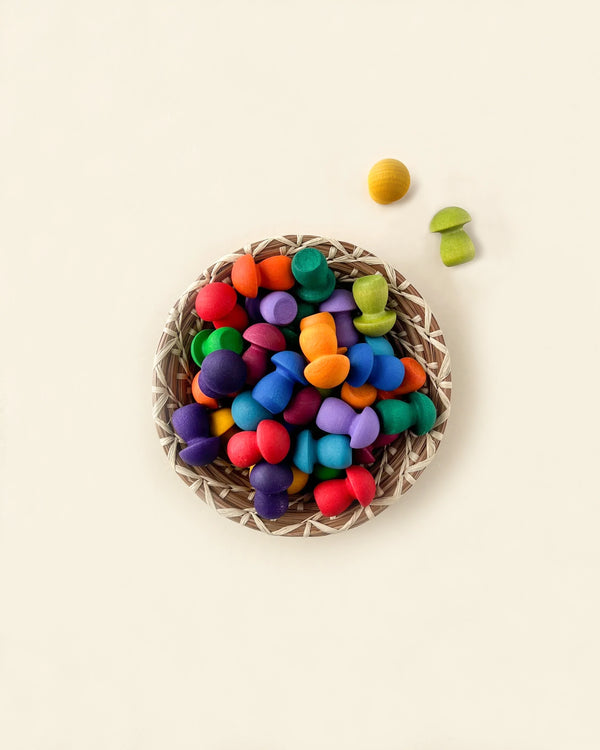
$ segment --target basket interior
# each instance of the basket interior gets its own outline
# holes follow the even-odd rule
[[[153,375],[153,412],[160,439],[170,463],[183,480],[203,499],[220,514],[249,527],[271,534],[297,536],[312,536],[332,533],[356,526],[376,516],[411,487],[434,456],[444,432],[449,413],[451,390],[450,361],[442,333],[425,300],[395,269],[366,251],[348,243],[312,236],[286,236],[255,243],[221,259],[207,269],[182,295],[171,310],[156,351]],[[240,253],[251,252],[258,261],[276,254],[292,254],[305,247],[316,247],[324,254],[340,285],[348,288],[358,276],[380,272],[385,276],[390,288],[388,307],[397,311],[397,323],[388,336],[398,356],[412,356],[426,369],[427,381],[422,391],[428,394],[435,404],[438,416],[434,429],[425,436],[416,436],[409,431],[401,435],[392,444],[377,450],[375,463],[368,467],[377,483],[377,497],[369,507],[363,508],[355,503],[341,515],[331,519],[321,516],[310,491],[291,497],[289,512],[274,521],[262,519],[255,513],[252,500],[254,491],[248,482],[248,471],[232,467],[224,453],[213,463],[204,467],[190,467],[178,458],[179,448],[183,446],[171,428],[171,415],[176,408],[192,402],[191,381],[198,369],[189,356],[190,344],[196,333],[207,325],[197,317],[194,307],[195,294],[200,287],[212,281],[230,282],[230,266]]]

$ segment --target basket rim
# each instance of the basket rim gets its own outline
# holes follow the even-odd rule
[[[441,330],[427,302],[397,269],[370,252],[354,244],[316,235],[297,234],[276,236],[246,245],[232,253],[222,256],[206,268],[195,281],[186,288],[171,308],[157,345],[152,372],[152,402],[153,416],[160,441],[172,467],[196,494],[220,514],[248,527],[276,536],[322,536],[351,528],[374,518],[407,491],[433,459],[445,432],[450,411],[451,393],[451,375],[450,356]],[[260,260],[276,254],[292,255],[305,247],[317,247],[343,283],[361,275],[356,268],[362,264],[385,276],[390,288],[390,307],[397,307],[397,325],[390,335],[393,344],[418,359],[426,370],[432,398],[437,399],[438,419],[432,432],[419,438],[406,432],[404,451],[398,470],[398,479],[393,490],[381,492],[370,506],[356,508],[354,504],[340,516],[328,519],[312,508],[303,510],[308,497],[293,502],[294,510],[300,517],[289,520],[290,511],[276,521],[265,521],[254,512],[252,500],[253,492],[243,477],[247,472],[235,469],[220,459],[209,467],[190,467],[178,458],[180,442],[170,426],[170,415],[185,401],[177,395],[186,379],[192,378],[186,338],[204,325],[193,309],[195,294],[200,287],[215,280],[230,282],[228,270],[239,255],[250,253]],[[376,473],[376,482],[389,485],[389,471],[393,471],[398,451],[394,443],[384,449],[380,461],[368,468]],[[230,501],[244,499],[242,507]],[[234,473],[240,481],[236,486]]]

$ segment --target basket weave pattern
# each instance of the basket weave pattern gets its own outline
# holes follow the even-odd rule
[[[161,443],[173,468],[192,490],[221,515],[247,526],[273,535],[316,536],[346,530],[376,516],[408,490],[432,460],[443,436],[450,410],[451,388],[450,358],[442,333],[428,305],[416,290],[392,267],[366,251],[349,243],[307,235],[268,238],[224,257],[212,265],[183,293],[170,312],[155,354],[153,373],[153,414]],[[356,277],[380,272],[387,280],[390,288],[388,307],[397,311],[397,322],[389,337],[399,356],[412,356],[425,368],[428,377],[425,390],[436,405],[438,416],[434,429],[426,435],[418,437],[409,431],[381,451],[377,462],[370,467],[377,484],[377,497],[369,507],[363,508],[355,503],[337,518],[328,519],[319,512],[310,492],[292,498],[289,511],[279,519],[272,521],[262,519],[255,513],[252,500],[254,492],[248,481],[248,471],[235,468],[226,460],[220,458],[206,467],[192,467],[182,462],[178,455],[181,443],[170,425],[173,410],[192,401],[190,384],[196,368],[188,356],[191,340],[204,325],[195,312],[194,303],[197,289],[212,281],[230,281],[231,265],[241,253],[252,253],[257,261],[278,254],[291,255],[304,247],[316,247],[323,253],[339,282],[350,284]]]

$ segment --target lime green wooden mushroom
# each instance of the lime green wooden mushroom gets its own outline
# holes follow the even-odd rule
[[[353,320],[355,328],[364,335],[372,337],[379,337],[388,333],[396,323],[396,312],[386,308],[389,290],[387,282],[381,274],[359,277],[353,284],[352,291],[354,299],[362,314]]]
[[[475,255],[475,249],[472,240],[463,228],[464,224],[471,221],[471,217],[467,211],[459,207],[448,207],[437,212],[430,222],[429,231],[441,233],[440,253],[443,263],[447,266],[455,266],[472,260]]]

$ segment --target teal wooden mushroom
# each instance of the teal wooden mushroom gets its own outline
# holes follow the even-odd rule
[[[393,399],[379,401],[374,407],[380,419],[381,435],[396,435],[410,428],[413,433],[420,436],[430,431],[434,426],[437,417],[436,408],[432,400],[423,393],[417,391],[407,395],[408,401]]]
[[[446,266],[455,266],[472,260],[475,255],[475,249],[472,240],[463,228],[464,224],[471,221],[471,217],[467,211],[459,207],[446,207],[435,214],[430,223],[430,232],[441,232],[440,254],[443,262]]]

